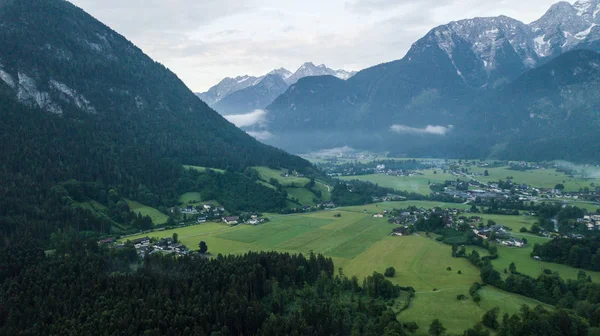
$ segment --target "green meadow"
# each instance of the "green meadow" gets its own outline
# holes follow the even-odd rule
[[[162,213],[156,209],[131,200],[126,200],[132,212],[136,213],[140,213],[144,216],[148,216],[151,218],[154,225],[157,225],[166,223],[168,219],[168,216]]]
[[[455,298],[460,294],[468,295],[469,286],[480,280],[479,271],[465,259],[451,258],[451,247],[423,234],[401,237],[389,236],[393,226],[384,218],[374,218],[373,214],[386,209],[406,207],[410,205],[421,207],[468,207],[468,205],[433,202],[407,202],[382,203],[313,213],[289,215],[267,215],[271,221],[257,226],[242,225],[230,227],[221,223],[206,223],[172,230],[158,231],[146,235],[153,237],[168,237],[177,232],[181,241],[190,248],[196,249],[200,241],[205,241],[211,254],[240,254],[249,251],[275,251],[307,254],[311,252],[323,254],[333,259],[337,268],[342,268],[346,275],[362,278],[369,275],[374,271],[382,272],[392,265],[396,270],[396,276],[390,279],[396,284],[415,287],[416,294],[410,308],[400,313],[401,321],[415,321],[421,326],[417,334],[425,334],[428,326],[434,316],[440,318],[450,333],[459,333],[476,323],[486,311],[496,306],[500,307],[502,312],[515,313],[522,304],[536,305],[540,303],[518,295],[504,292],[489,286],[481,290],[482,301],[477,305],[471,300],[459,301]],[[501,271],[514,261],[521,272],[536,276],[541,269],[538,263],[529,257],[532,248],[514,249],[499,247],[500,258],[494,261],[494,266]],[[531,227],[533,218],[516,216],[483,216],[485,220],[490,219],[512,228],[517,232],[522,226]],[[562,265],[545,263],[544,267],[558,271],[565,277],[575,276],[578,270]],[[533,243],[540,237],[527,237]],[[598,274],[592,274],[594,279],[598,279]],[[474,247],[467,247],[467,252],[471,251]],[[334,217],[338,212],[342,217]]]
[[[225,173],[225,170],[221,169],[220,169],[205,167],[198,166],[184,165],[184,168],[188,169],[192,169],[202,173],[206,172],[209,169],[221,174]]]
[[[345,180],[358,180],[365,181],[377,184],[382,187],[391,188],[396,190],[414,192],[425,195],[429,195],[432,191],[428,188],[430,183],[442,183],[448,180],[456,180],[457,177],[449,173],[444,173],[443,170],[422,170],[418,172],[422,175],[404,176],[393,176],[378,174],[351,176],[345,176],[340,179]]]
[[[558,184],[563,184],[565,187],[565,191],[577,191],[581,188],[590,187],[591,183],[600,184],[600,179],[585,179],[578,177],[570,177],[562,172],[558,172],[554,169],[539,169],[523,171],[511,170],[507,167],[486,168],[472,167],[470,172],[483,174],[487,169],[489,176],[479,176],[475,178],[482,182],[495,182],[499,180],[504,180],[508,177],[512,177],[512,181],[516,183],[529,185],[540,188],[553,188]]]
[[[304,177],[289,176],[287,177],[281,176],[281,174],[287,173],[287,170],[282,170],[284,169],[278,170],[272,169],[265,167],[253,167],[258,173],[261,179],[266,182],[269,182],[272,178],[276,180],[283,186],[291,186],[302,187],[307,184],[310,180]]]

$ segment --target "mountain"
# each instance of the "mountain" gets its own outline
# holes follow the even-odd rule
[[[405,141],[408,133],[417,134],[421,137],[428,134],[427,127],[441,127],[454,133],[459,131],[454,126],[464,122],[474,101],[502,89],[530,70],[550,62],[553,58],[571,50],[583,49],[600,50],[600,27],[596,25],[600,8],[599,0],[573,3],[563,2],[553,5],[542,18],[528,25],[505,16],[460,20],[436,27],[412,45],[404,58],[365,69],[344,82],[335,82],[323,76],[309,81],[298,81],[266,108],[268,125],[266,130],[274,134],[271,142],[290,150],[303,152],[318,149],[333,142],[337,145],[385,151],[398,147],[397,143]],[[305,146],[297,140],[303,136],[312,139]],[[429,143],[441,135],[434,132],[428,137],[433,140],[418,140]],[[423,153],[427,154],[430,149],[424,148]]]
[[[275,98],[285,91],[288,87],[304,77],[330,75],[345,80],[353,76],[357,72],[351,72],[343,70],[333,70],[324,65],[315,66],[312,62],[307,62],[300,66],[295,73],[283,68],[276,69],[263,76],[258,77],[248,76],[239,76],[235,78],[226,78],[216,85],[212,87],[206,92],[197,94],[200,98],[223,115],[239,114],[251,112],[256,109],[262,109],[274,101]]]
[[[257,109],[261,109],[268,105],[287,89],[288,85],[282,76],[275,73],[270,73],[253,85],[233,92],[213,105],[214,109],[220,112],[224,115],[241,114],[251,112]]]
[[[213,105],[215,104],[232,93],[246,88],[255,85],[260,82],[261,78],[246,75],[233,78],[228,77],[224,79],[216,85],[212,87],[206,92],[202,93],[199,93],[196,95],[209,105]]]
[[[544,65],[527,72],[511,84],[475,105],[470,114],[471,123],[479,125],[481,131],[494,135],[503,149],[496,155],[509,159],[526,157],[532,160],[562,159],[580,161],[594,161],[600,147],[600,139],[597,135],[597,131],[600,126],[600,53],[586,50],[574,50],[561,55]]]
[[[311,62],[307,62],[298,68],[296,72],[289,77],[286,81],[290,85],[295,83],[299,80],[305,77],[314,76],[319,76],[328,75],[336,77],[341,79],[346,80],[353,76],[357,72],[351,72],[343,70],[334,70],[329,68],[323,64],[317,66]]]
[[[595,18],[598,8],[600,8],[598,0],[590,0],[588,1],[580,1],[572,5],[567,2],[560,2],[554,5],[546,12],[544,16],[530,25],[535,43],[536,47],[536,51],[540,57],[554,57],[574,48],[579,44],[590,34],[592,29],[595,25]]]
[[[28,232],[37,237],[45,237],[57,228],[73,227],[83,230],[107,232],[130,226],[129,208],[125,200],[134,200],[156,208],[176,205],[181,192],[203,191],[206,198],[228,202],[231,209],[254,208],[255,199],[273,209],[285,205],[285,196],[256,182],[242,173],[249,166],[283,167],[308,172],[313,169],[307,161],[260,143],[227,121],[195,96],[174,73],[154,61],[126,39],[69,2],[61,0],[2,0],[0,9],[0,140],[4,144],[0,152],[0,230],[4,239],[18,233]],[[182,164],[227,169],[224,175],[203,175],[183,168]],[[100,214],[93,211],[99,207],[106,210]]]

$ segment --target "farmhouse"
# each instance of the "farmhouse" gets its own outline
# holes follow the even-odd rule
[[[147,247],[150,243],[150,238],[146,236],[147,237],[144,237],[132,240],[131,243],[133,243],[135,248],[138,249],[142,248],[143,247]]]
[[[227,217],[224,217],[222,218],[223,222],[224,222],[229,225],[233,225],[238,223],[239,217],[235,216],[231,216]]]
[[[114,243],[117,240],[114,238],[109,238],[105,239],[98,241],[98,245],[103,245],[107,244],[106,245]]]

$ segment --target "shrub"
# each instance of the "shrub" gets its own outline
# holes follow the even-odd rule
[[[396,272],[394,267],[390,267],[386,269],[384,275],[387,277],[394,277]]]
[[[447,270],[448,271],[452,271],[452,268],[451,267],[447,267],[446,271]]]

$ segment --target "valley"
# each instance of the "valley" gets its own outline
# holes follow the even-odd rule
[[[127,0],[115,5],[84,0],[0,0],[0,225],[0,335],[278,335],[583,336],[600,334],[600,168],[598,127],[600,123],[600,0],[556,3],[529,23],[506,16],[463,18],[422,31],[406,13],[390,22],[389,18],[405,10],[400,4],[355,0],[294,7],[290,2],[242,4],[190,2],[140,4]],[[457,12],[466,4],[449,1],[442,8]],[[498,3],[476,6],[484,14]],[[332,20],[320,20],[327,10],[335,14]],[[307,62],[309,56],[334,67]],[[356,55],[379,61],[370,65]],[[423,10],[430,16],[442,7]]]

